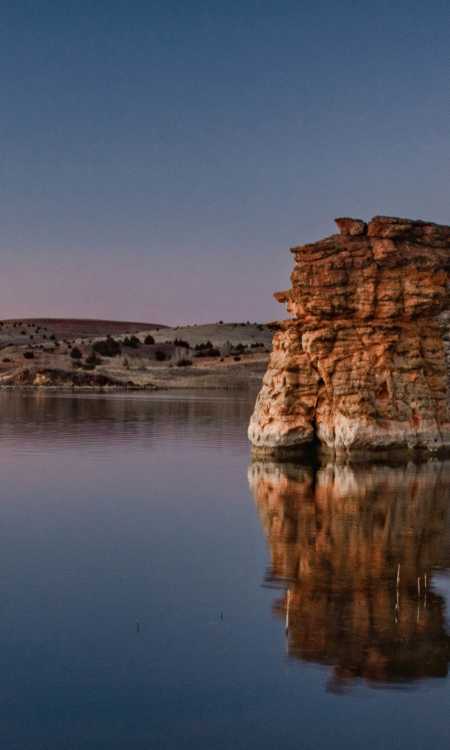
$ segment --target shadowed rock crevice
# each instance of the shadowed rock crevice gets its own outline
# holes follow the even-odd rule
[[[295,259],[291,289],[274,294],[276,299],[286,305],[291,318],[279,323],[270,360],[249,426],[249,438],[258,453],[276,453],[301,449],[318,441],[323,448],[337,454],[361,451],[400,449],[438,451],[450,449],[450,314],[450,228],[425,222],[387,217],[375,217],[367,224],[358,219],[342,218],[336,220],[341,233],[312,244],[292,248]]]

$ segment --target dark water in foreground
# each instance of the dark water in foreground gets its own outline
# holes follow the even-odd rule
[[[450,514],[450,463],[429,463],[421,466],[321,467],[251,463],[245,433],[251,402],[246,396],[208,394],[195,395],[59,396],[1,394],[0,451],[2,487],[0,510],[0,748],[7,750],[110,750],[250,748],[319,749],[443,749],[450,746],[449,620]]]

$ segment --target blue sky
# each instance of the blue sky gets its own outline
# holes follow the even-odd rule
[[[379,212],[448,223],[448,98],[450,71],[448,51],[449,10],[446,2],[391,1],[239,2],[80,0],[0,1],[0,244],[3,260],[0,282],[0,317],[39,315],[90,316],[166,322],[265,319],[284,314],[271,298],[272,291],[288,286],[292,260],[288,248],[334,232],[333,217],[344,214],[367,218]]]

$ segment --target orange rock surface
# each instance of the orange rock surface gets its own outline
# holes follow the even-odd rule
[[[295,262],[290,290],[274,294],[277,300],[286,304],[291,318],[281,323],[274,337],[272,354],[249,426],[249,438],[257,451],[270,453],[318,442],[334,453],[346,453],[356,450],[424,449],[434,451],[450,448],[450,344],[449,340],[450,276],[450,227],[413,220],[376,216],[367,224],[358,219],[342,218],[335,220],[341,232],[315,243],[293,248]]]
[[[443,573],[450,568],[450,523],[448,498],[450,491],[450,461],[431,460],[421,463],[405,462],[398,465],[325,463],[318,467],[271,461],[254,461],[249,468],[248,477],[269,546],[271,563],[266,576],[266,584],[280,589],[282,596],[273,607],[285,622],[288,653],[293,657],[326,665],[332,669],[329,687],[339,691],[358,677],[373,683],[406,683],[425,678],[447,676],[450,657],[450,633],[445,614],[445,600],[435,584],[436,571]]]

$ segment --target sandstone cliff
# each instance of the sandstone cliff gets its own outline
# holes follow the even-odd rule
[[[375,217],[368,224],[359,220],[342,218],[335,220],[341,232],[315,243],[293,248],[295,263],[290,290],[274,294],[277,300],[286,304],[291,318],[280,323],[274,338],[271,358],[249,427],[249,438],[257,451],[270,453],[318,442],[335,453],[374,449],[425,449],[433,451],[450,448],[450,342],[449,337],[450,227],[398,218]]]

